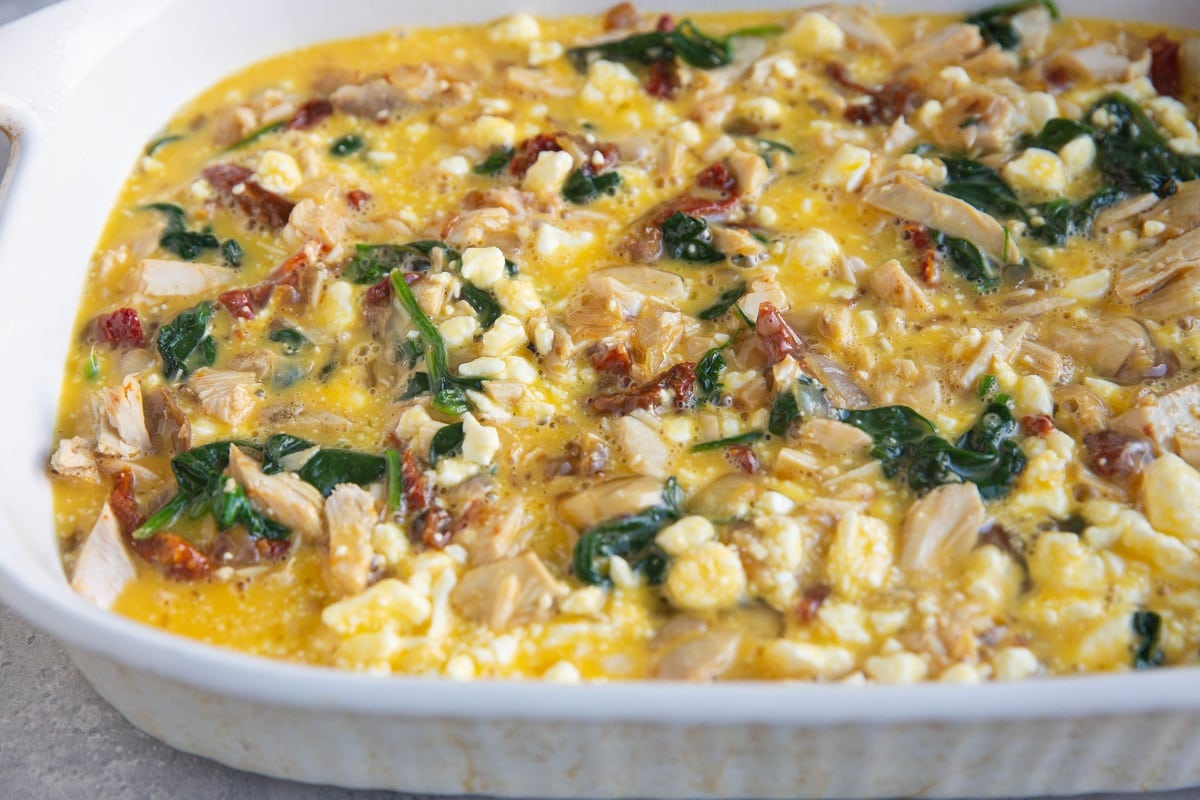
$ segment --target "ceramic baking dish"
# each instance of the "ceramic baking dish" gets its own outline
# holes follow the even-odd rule
[[[1162,788],[1200,784],[1200,671],[1186,669],[976,686],[861,687],[795,684],[664,685],[647,683],[565,686],[526,682],[455,683],[442,680],[371,677],[272,662],[203,646],[97,610],[68,590],[59,562],[44,471],[66,347],[88,258],[115,195],[140,149],[181,102],[243,64],[308,43],[400,25],[478,21],[519,9],[544,14],[602,10],[607,0],[442,0],[436,3],[300,0],[72,0],[0,29],[0,123],[14,138],[15,163],[0,187],[0,368],[6,444],[0,474],[0,600],[59,639],[94,686],[135,725],[174,746],[244,769],[304,781],[427,792],[549,796],[762,797],[807,796],[991,796]],[[1158,20],[1200,29],[1200,4],[1194,0],[1143,0],[1134,7],[1116,0],[1063,0],[1063,12]],[[891,0],[887,10],[967,10],[981,0]],[[667,9],[737,7],[737,0],[693,0],[651,4]],[[751,6],[785,6],[777,0],[754,0]]]

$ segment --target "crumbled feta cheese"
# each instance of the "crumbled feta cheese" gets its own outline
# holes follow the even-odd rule
[[[1053,396],[1045,380],[1037,375],[1023,376],[1017,381],[1014,392],[1014,399],[1016,410],[1020,416],[1042,414],[1051,415],[1053,411]]]
[[[1070,141],[1059,150],[1059,155],[1062,160],[1068,176],[1073,179],[1079,177],[1094,164],[1096,156],[1096,148],[1095,143],[1091,136],[1083,135]]]
[[[549,41],[535,41],[530,43],[528,53],[527,61],[530,66],[539,66],[555,60],[563,54],[564,50],[563,45],[556,41],[551,40]]]
[[[407,534],[400,526],[390,522],[377,523],[372,529],[371,544],[372,550],[388,564],[393,566],[397,565],[409,552],[409,542]]]
[[[353,326],[358,318],[358,311],[354,303],[353,288],[348,281],[338,280],[330,284],[326,292],[325,299],[324,312],[329,328],[337,330],[344,330]]]
[[[503,377],[506,370],[506,363],[500,358],[485,356],[461,364],[459,368],[459,374],[464,377],[473,378],[496,379]]]
[[[275,150],[268,150],[260,156],[255,172],[255,179],[261,186],[269,191],[284,195],[291,194],[303,181],[301,170],[295,159],[289,154]]]
[[[1021,680],[1032,676],[1038,672],[1039,663],[1035,654],[1026,647],[1008,647],[1000,650],[993,655],[991,661],[996,678],[1001,681]]]
[[[561,684],[575,684],[581,682],[581,675],[577,667],[573,664],[567,661],[558,661],[543,674],[543,678],[548,681]]]
[[[738,105],[737,110],[738,115],[750,121],[766,127],[776,127],[782,122],[783,114],[783,106],[773,98],[767,95],[747,100]]]
[[[476,672],[476,667],[474,662],[468,654],[458,654],[450,658],[445,665],[445,674],[453,680],[460,681],[468,681],[474,679]]]
[[[343,635],[382,629],[398,622],[409,627],[420,625],[429,619],[431,608],[430,602],[402,581],[394,578],[385,578],[357,595],[331,604],[322,611],[321,619],[326,626]]]
[[[515,355],[506,358],[507,371],[507,375],[510,379],[526,385],[531,385],[537,382],[538,378],[537,368],[526,359],[520,356]]]
[[[436,467],[435,481],[438,486],[444,488],[456,486],[479,472],[479,465],[464,458],[456,457],[444,457],[439,460]]]
[[[686,120],[669,128],[667,132],[668,136],[685,145],[691,147],[699,144],[702,140],[702,135],[699,126],[694,122],[690,120]]]
[[[1156,530],[1175,536],[1193,546],[1200,540],[1200,473],[1185,461],[1172,453],[1165,453],[1143,469],[1140,493],[1143,507],[1147,517]]]
[[[539,226],[535,244],[535,249],[538,255],[544,258],[552,256],[564,249],[572,250],[584,246],[592,241],[594,237],[590,231],[581,231],[574,233],[567,232],[553,225],[546,223]]]
[[[470,343],[478,328],[476,317],[463,315],[449,318],[438,325],[438,330],[447,347],[454,349],[461,348]]]
[[[517,278],[498,282],[494,287],[495,294],[504,309],[519,319],[528,319],[543,306],[534,285],[525,275]]]
[[[671,556],[678,556],[704,542],[716,539],[716,530],[710,521],[703,517],[694,515],[685,517],[661,530],[655,538],[655,543]]]
[[[573,591],[560,602],[560,610],[565,614],[594,617],[599,615],[603,610],[606,600],[606,595],[603,589],[597,586],[585,586]]]
[[[872,156],[869,150],[844,142],[826,163],[818,178],[818,182],[821,186],[844,188],[851,192],[856,191],[862,186],[867,173],[870,168]]]
[[[1111,271],[1106,268],[1072,280],[1066,283],[1061,290],[1061,294],[1067,297],[1081,300],[1098,299],[1104,296],[1108,292],[1111,281]]]
[[[519,13],[499,20],[492,24],[488,31],[488,37],[491,41],[507,43],[523,43],[532,41],[540,37],[541,31],[538,20],[532,15],[525,13]]]
[[[496,247],[483,247],[481,248],[468,248],[462,252],[461,271],[463,278],[482,288],[489,288],[505,276],[506,260],[502,251]]]
[[[821,270],[830,268],[841,255],[841,248],[834,237],[822,229],[809,229],[794,236],[787,246],[787,253],[790,260],[797,262],[799,266],[806,270]]]
[[[462,131],[464,140],[479,148],[512,147],[516,139],[516,129],[514,124],[505,118],[485,114],[465,126]]]
[[[922,656],[909,652],[899,652],[888,655],[874,656],[866,660],[864,670],[871,679],[882,684],[909,684],[918,682],[924,679],[928,671],[928,667]]]
[[[467,175],[470,170],[470,164],[464,156],[456,155],[444,159],[438,162],[437,168],[441,173],[452,176],[459,177]]]
[[[464,436],[462,454],[464,459],[483,466],[490,466],[500,446],[500,438],[496,429],[488,426],[481,425],[470,412],[463,416],[463,430]]]
[[[1042,130],[1047,122],[1057,117],[1061,116],[1057,98],[1053,95],[1046,92],[1032,92],[1026,98],[1026,111],[1034,132]]]
[[[1004,166],[1002,173],[1007,182],[1016,189],[1023,190],[1031,195],[1044,198],[1059,197],[1065,192],[1067,179],[1066,170],[1063,160],[1055,153],[1038,148],[1030,148]]]
[[[589,67],[587,80],[579,96],[585,104],[611,112],[642,94],[640,81],[625,65],[601,59],[592,63]]]
[[[682,610],[697,611],[712,611],[731,608],[737,604],[746,588],[746,577],[741,561],[732,549],[715,541],[708,541],[686,551],[673,561],[666,582],[666,594],[672,605]]]
[[[842,647],[779,639],[767,643],[763,649],[763,657],[769,668],[777,674],[785,677],[834,679],[844,676],[855,667],[854,655]]]
[[[536,195],[543,196],[557,194],[561,189],[563,184],[574,168],[574,160],[570,154],[562,151],[544,151],[539,154],[536,162],[530,166],[523,179],[522,188]]]
[[[807,12],[802,14],[784,35],[783,43],[803,56],[813,56],[841,50],[846,46],[846,35],[839,26],[823,14],[815,12]]]
[[[839,522],[827,556],[826,567],[832,585],[835,591],[849,599],[856,599],[882,587],[886,582],[893,560],[891,533],[888,525],[882,520],[850,510]]]
[[[482,341],[482,351],[486,356],[504,357],[523,347],[527,341],[526,333],[524,327],[516,317],[508,314],[503,314],[493,323],[492,327],[483,334]]]

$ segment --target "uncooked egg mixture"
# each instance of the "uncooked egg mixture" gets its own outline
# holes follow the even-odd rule
[[[832,4],[791,12],[657,15],[624,3],[596,16],[546,19],[520,14],[477,26],[393,30],[274,57],[227,78],[185,106],[145,148],[104,230],[87,277],[48,457],[64,564],[74,590],[102,607],[177,634],[267,657],[380,673],[584,681],[628,678],[974,682],[1195,663],[1200,647],[1200,36],[1152,24],[1062,18],[1053,2],[1039,0],[950,15],[880,16]]]

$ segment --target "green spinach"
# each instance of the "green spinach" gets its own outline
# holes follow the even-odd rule
[[[725,259],[725,255],[715,248],[711,243],[712,237],[706,220],[675,211],[662,225],[664,255],[672,259],[696,263],[715,263]]]
[[[431,466],[436,466],[437,462],[443,458],[453,457],[462,453],[465,436],[463,423],[459,422],[440,428],[432,438],[429,451],[429,462]]]
[[[980,210],[1000,219],[1017,218],[1026,221],[1028,214],[1012,190],[996,170],[971,159],[942,157],[948,173],[946,182],[940,187],[940,191],[960,199]]]
[[[751,431],[746,433],[720,439],[705,442],[694,445],[691,449],[692,452],[703,452],[722,449],[730,446],[751,444],[761,440],[766,435],[761,431]]]
[[[162,361],[163,375],[171,381],[187,377],[194,369],[212,365],[216,360],[217,345],[210,333],[210,326],[215,307],[210,303],[205,302],[179,314],[174,320],[160,328],[156,341]]]
[[[485,329],[491,328],[502,313],[501,307],[495,297],[489,292],[476,286],[469,282],[464,280],[459,294],[476,312],[479,318],[481,326]]]
[[[621,183],[621,177],[619,173],[612,171],[596,174],[592,174],[582,169],[576,169],[569,176],[563,185],[562,192],[565,199],[577,205],[587,204],[603,194],[614,194]]]
[[[1007,3],[987,8],[967,17],[964,22],[976,25],[985,41],[996,44],[1007,50],[1012,50],[1020,45],[1020,35],[1011,22],[1013,16],[1030,8],[1041,6],[1046,8],[1054,20],[1059,20],[1061,15],[1056,3],[1052,0],[1022,0],[1018,2]]]
[[[286,124],[283,120],[262,127],[226,148],[224,152],[229,152],[241,149],[260,140],[264,137],[279,131],[283,130]]]
[[[352,483],[364,486],[385,477],[386,463],[384,457],[337,449],[319,449],[303,466],[297,473],[299,477],[319,490],[324,496],[328,496],[336,485],[343,483]]]
[[[828,417],[832,411],[825,395],[825,388],[816,381],[806,376],[799,376],[794,384],[781,390],[777,395],[771,409],[768,420],[768,431],[775,436],[786,436],[796,422],[815,417]]]
[[[747,283],[740,279],[736,284],[720,294],[713,304],[699,312],[697,317],[702,320],[710,321],[715,320],[727,313],[745,294],[747,290]]]
[[[365,145],[364,139],[354,134],[350,134],[337,139],[330,148],[330,153],[336,157],[344,157],[362,150]]]
[[[931,238],[935,245],[945,252],[953,270],[966,280],[974,284],[980,292],[995,290],[1000,284],[1000,268],[979,246],[968,240],[949,237],[939,231],[931,231]]]
[[[636,65],[649,65],[655,62],[670,61],[676,58],[693,67],[707,70],[729,65],[733,58],[732,40],[739,37],[764,37],[780,34],[782,30],[781,26],[767,25],[738,29],[723,37],[714,37],[704,33],[689,19],[683,19],[670,31],[655,31],[636,33],[620,40],[568,49],[566,55],[578,72],[585,72],[593,61],[600,59]]]
[[[1162,624],[1160,615],[1154,611],[1135,611],[1131,619],[1131,625],[1135,636],[1134,651],[1132,665],[1137,670],[1148,669],[1161,666],[1165,660],[1165,655],[1160,645]]]
[[[513,158],[515,151],[513,147],[501,147],[495,149],[481,162],[473,168],[473,172],[478,175],[491,176],[497,175],[507,167]]]
[[[612,581],[602,570],[601,562],[613,556],[619,556],[627,560],[634,571],[644,574],[650,584],[661,583],[666,575],[667,555],[654,544],[654,536],[668,524],[683,517],[682,492],[675,478],[667,478],[660,504],[633,514],[623,516],[597,524],[583,532],[575,546],[573,562],[575,574],[584,583],[605,587],[612,586]]]
[[[201,255],[204,251],[221,247],[221,242],[207,229],[200,231],[189,231],[186,226],[186,214],[182,208],[173,204],[160,202],[146,205],[144,209],[157,211],[166,215],[167,223],[159,242],[162,248],[173,253],[183,260],[192,261]]]
[[[459,252],[440,241],[424,240],[403,244],[356,245],[355,254],[343,270],[342,277],[356,284],[375,284],[396,270],[411,272],[428,272],[432,266],[432,254],[435,249],[441,249],[447,262],[462,261]]]

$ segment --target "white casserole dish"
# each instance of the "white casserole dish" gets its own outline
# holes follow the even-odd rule
[[[15,382],[2,402],[9,422],[0,476],[0,600],[59,639],[94,686],[135,725],[174,746],[244,769],[304,781],[424,792],[551,796],[993,796],[1168,788],[1200,784],[1200,671],[1187,669],[977,686],[858,687],[793,684],[670,685],[643,683],[571,686],[510,682],[457,683],[423,679],[370,677],[271,662],[199,645],[98,610],[69,591],[60,567],[44,470],[66,349],[85,268],[113,199],[141,147],[183,101],[231,71],[280,50],[399,25],[478,21],[516,10],[547,14],[602,10],[611,0],[447,0],[422,5],[375,0],[209,0],[72,0],[0,29],[0,124],[15,136],[15,165],[0,186],[0,273],[0,372]],[[1200,28],[1200,4],[1192,0],[1143,0],[1136,16]],[[967,10],[985,4],[984,0],[890,0],[888,10]],[[1119,17],[1134,11],[1118,0],[1064,1],[1063,12]],[[664,9],[735,7],[733,0],[654,2]],[[786,7],[794,3],[757,0],[749,5]]]

